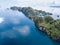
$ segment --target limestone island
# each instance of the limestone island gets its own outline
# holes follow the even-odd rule
[[[53,14],[51,13],[40,10],[37,10],[30,7],[20,7],[12,6],[14,7],[9,8],[13,10],[18,10],[18,11],[23,13],[24,15],[25,13],[25,16],[34,21],[35,25],[38,29],[40,31],[44,32],[52,39],[56,41],[60,42],[60,19],[55,19],[57,20],[53,19],[53,17],[49,16]]]

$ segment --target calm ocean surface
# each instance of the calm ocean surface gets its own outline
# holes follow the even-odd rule
[[[60,43],[58,43],[52,40],[45,34],[37,30],[37,29],[34,24],[34,22],[29,19],[22,13],[17,11],[13,11],[9,9],[10,10],[6,9],[3,9],[5,10],[0,9],[0,45],[60,45]]]

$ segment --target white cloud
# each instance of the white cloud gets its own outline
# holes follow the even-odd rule
[[[19,27],[13,27],[13,29],[11,30],[5,31],[0,33],[0,35],[2,39],[6,37],[9,38],[15,38],[19,35],[17,34],[24,36],[28,36],[30,34],[30,30],[29,26],[25,25],[27,26]]]
[[[13,27],[13,30],[18,30],[16,31],[20,32],[20,34],[24,36],[28,36],[30,34],[30,30],[29,26],[25,26],[21,27]]]
[[[20,20],[16,18],[12,18],[11,21],[12,23],[18,25],[16,24],[20,24]]]
[[[4,18],[0,17],[0,22],[1,24],[4,20]]]
[[[58,0],[24,0],[20,1],[22,0],[18,0],[15,2],[19,4],[17,5],[24,6],[30,6],[34,7],[39,6],[50,6],[52,2],[55,2],[53,1],[58,2],[60,1]]]
[[[8,1],[4,0],[2,3],[1,0],[0,1],[0,6],[1,4],[3,8],[4,7],[5,9],[5,7],[14,6],[27,7],[29,6],[35,8],[36,9],[43,10],[49,12],[52,12],[53,9],[50,7],[49,6],[53,5],[60,6],[60,0],[11,0],[13,1],[9,0]],[[55,1],[55,5],[54,3]],[[49,11],[47,11],[47,10],[48,10]],[[59,12],[59,11],[58,10],[58,12]]]
[[[60,0],[21,0],[23,1],[19,0],[14,0],[10,1],[12,0],[6,0],[8,1],[2,0],[4,1],[0,1],[0,5],[2,5],[6,7],[7,6],[11,6],[15,5],[20,6],[29,6],[33,7],[40,6],[47,6],[51,5],[51,3],[55,1],[55,3],[56,1],[58,5],[58,1],[60,4]]]
[[[4,37],[12,38],[16,38],[17,36],[15,32],[16,31],[9,30],[7,31],[1,32],[0,35],[1,33],[1,38],[6,38]]]
[[[41,6],[45,6],[47,2],[50,2],[47,0],[24,0],[20,1],[22,0],[17,0],[17,2],[21,7],[21,5],[24,6],[34,6],[32,7]]]

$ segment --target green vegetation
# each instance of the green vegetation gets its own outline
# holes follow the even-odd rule
[[[46,32],[51,38],[55,40],[60,41],[60,20],[55,20],[51,17],[49,16],[45,16],[43,17],[37,17],[33,18],[34,23],[35,21],[36,28],[37,26],[39,30],[40,26],[43,26],[47,29],[43,31]]]
[[[11,7],[12,10],[18,10],[20,13],[20,11],[24,14],[30,19],[34,21],[35,24],[38,29],[41,27],[39,26],[44,26],[45,28],[46,29],[42,32],[46,32],[49,36],[50,37],[55,40],[60,41],[60,19],[55,20],[50,16],[48,16],[53,14],[51,13],[40,10],[37,10],[30,7]],[[42,18],[42,16],[43,16],[43,17]]]
[[[53,21],[53,18],[49,16],[45,16],[44,19],[46,23],[49,23]]]
[[[37,10],[30,7],[18,7],[14,6],[14,7],[9,8],[13,10],[18,10],[20,13],[20,11],[26,15],[27,17],[32,16],[38,16],[42,15],[43,16],[48,15],[52,15],[52,13],[46,12],[41,10]]]

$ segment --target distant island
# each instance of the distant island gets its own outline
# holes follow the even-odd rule
[[[49,6],[55,8],[60,8],[60,6]]]
[[[50,15],[52,15],[52,13],[46,12],[41,10],[37,10],[30,7],[18,7],[14,6],[9,9],[16,10],[23,13],[24,15],[25,13],[25,16],[34,21],[35,25],[38,29],[40,31],[44,32],[52,39],[56,41],[59,41],[60,43],[60,19],[58,19],[54,20]]]

